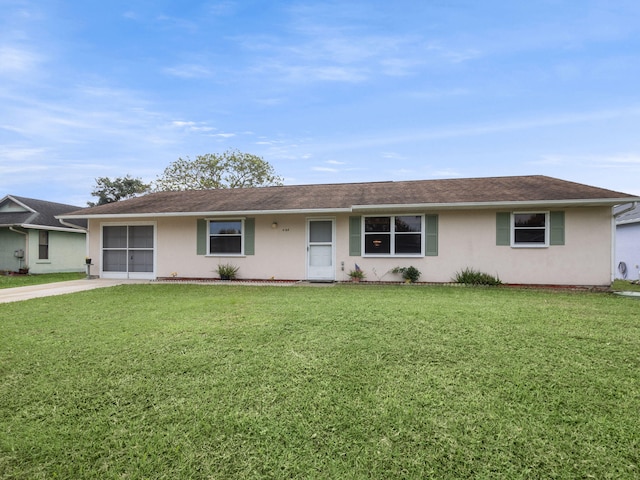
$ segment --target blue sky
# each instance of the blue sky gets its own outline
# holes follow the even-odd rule
[[[289,184],[298,184],[542,174],[640,195],[640,3],[636,0],[500,0],[326,1],[0,0],[0,195],[13,194],[85,206],[97,177],[135,176],[151,182],[175,159],[235,149],[264,157]]]

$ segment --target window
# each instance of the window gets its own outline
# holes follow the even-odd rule
[[[39,230],[39,249],[38,258],[41,260],[45,260],[49,259],[49,232],[44,230]]]
[[[364,218],[364,255],[418,256],[423,255],[423,245],[424,217],[420,215],[405,215],[401,216],[373,216]]]
[[[209,220],[209,254],[214,255],[243,255],[243,220]]]
[[[526,247],[538,246],[543,247],[548,245],[548,214],[544,212],[527,212],[523,213],[514,213],[512,217],[513,227],[513,236],[512,238],[513,246],[528,246]]]

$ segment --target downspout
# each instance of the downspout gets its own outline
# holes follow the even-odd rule
[[[9,226],[9,230],[19,234],[21,234],[25,236],[24,260],[25,269],[28,265],[29,251],[29,248],[28,233],[23,231],[18,230],[13,226]]]
[[[614,213],[613,217],[616,218],[623,214],[628,212],[636,208],[638,203],[639,202],[635,201],[629,204],[630,206],[616,213]]]
[[[58,218],[56,217],[61,224],[71,228],[79,230],[83,230],[86,232],[88,231],[88,227],[86,228],[81,226],[66,222],[64,219]]]
[[[629,206],[617,212],[612,215],[612,229],[611,227],[612,235],[611,264],[611,271],[610,280],[612,284],[615,279],[615,275],[616,267],[615,263],[616,259],[615,257],[616,251],[616,236],[617,224],[616,220],[619,216],[628,212],[636,208],[639,202],[635,201],[629,204]]]

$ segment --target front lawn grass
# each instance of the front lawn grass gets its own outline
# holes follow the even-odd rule
[[[43,284],[81,279],[86,278],[86,274],[73,272],[74,273],[61,273],[41,274],[19,275],[0,275],[0,288],[9,288]]]
[[[310,479],[470,478],[513,479],[638,478],[640,472],[640,301],[613,295],[492,288],[344,285],[327,288],[187,285],[128,285],[0,305],[0,477],[12,479],[103,479],[298,478]]]
[[[610,287],[614,291],[631,291],[640,292],[640,283],[637,281],[634,282],[626,280],[615,280]]]

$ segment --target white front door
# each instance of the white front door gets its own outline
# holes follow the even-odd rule
[[[308,221],[307,272],[307,279],[313,281],[335,281],[334,221],[332,219],[311,219]]]

